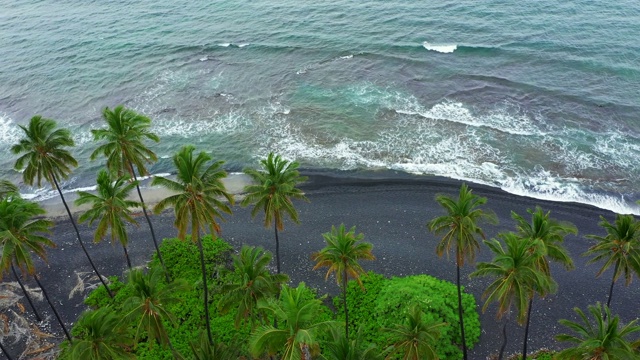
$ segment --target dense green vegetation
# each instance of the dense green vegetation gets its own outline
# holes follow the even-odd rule
[[[439,194],[435,199],[445,213],[428,221],[428,229],[441,237],[434,250],[440,256],[453,253],[456,265],[456,285],[425,275],[387,278],[372,272],[365,274],[360,260],[374,260],[375,248],[352,228],[348,232],[343,224],[322,235],[327,245],[312,255],[317,270],[327,269],[326,279],[334,275],[342,294],[331,299],[302,284],[287,284],[289,276],[280,273],[279,235],[285,216],[297,224],[300,220],[292,200],[308,200],[297,186],[307,179],[298,173],[299,164],[271,153],[261,162],[261,170],[245,169],[255,182],[245,188],[244,206],[252,206],[252,216],[264,212],[266,227],[274,226],[276,246],[275,274],[270,270],[272,255],[263,249],[247,246],[236,250],[217,236],[222,215],[231,213],[234,199],[221,180],[227,176],[220,161],[188,144],[173,156],[176,178],[154,177],[153,184],[166,188],[171,195],[155,204],[155,212],[173,208],[178,237],[158,244],[136,177],[149,174],[146,167],[158,158],[144,142],[161,140],[150,131],[151,119],[121,106],[102,112],[108,127],[92,131],[96,140],[101,142],[91,157],[105,156],[107,171],[99,172],[97,195],[82,193],[78,202],[93,206],[77,220],[97,222],[94,240],[99,241],[110,233],[112,241],[120,241],[130,270],[124,278],[112,277],[90,293],[85,302],[92,309],[81,316],[69,334],[38,276],[31,255],[46,259],[46,248],[55,244],[48,236],[51,224],[41,206],[20,198],[15,185],[0,179],[0,278],[11,272],[18,280],[28,302],[32,302],[20,280],[29,274],[38,284],[66,336],[60,357],[67,359],[101,359],[124,358],[155,359],[229,359],[233,358],[328,359],[467,359],[467,350],[479,341],[480,327],[474,296],[464,293],[459,270],[465,265],[476,266],[472,276],[489,277],[483,310],[492,302],[498,303],[498,318],[515,309],[517,322],[526,328],[521,359],[628,359],[640,357],[640,330],[635,321],[625,324],[609,308],[615,283],[623,274],[627,285],[640,274],[640,222],[630,215],[617,215],[614,224],[602,218],[600,224],[607,235],[586,235],[595,242],[584,254],[602,265],[597,277],[613,265],[613,274],[606,305],[589,306],[588,313],[575,309],[581,321],[560,321],[571,333],[556,337],[574,345],[556,354],[545,351],[527,354],[528,330],[534,301],[558,290],[549,263],[554,261],[570,271],[575,265],[563,245],[565,236],[577,233],[576,226],[556,220],[541,209],[529,210],[530,220],[512,212],[516,231],[502,232],[488,241],[481,226],[484,221],[495,222],[494,214],[483,208],[488,199],[477,196],[463,183],[457,198]],[[36,116],[22,129],[25,137],[11,148],[18,157],[15,167],[28,185],[48,183],[57,189],[75,231],[77,239],[96,275],[98,270],[84,246],[74,218],[59,187],[59,179],[68,178],[77,163],[68,149],[75,146],[68,130],[58,129],[55,121]],[[157,250],[145,270],[132,269],[127,254],[128,237],[124,223],[136,223],[131,208],[142,208]],[[474,264],[476,252],[485,244],[494,255],[493,261]],[[507,339],[505,322],[503,343],[497,358],[503,359]],[[141,202],[125,200],[134,187]],[[0,338],[0,351],[11,360],[3,344],[5,337]]]

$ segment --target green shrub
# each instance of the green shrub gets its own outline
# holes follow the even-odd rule
[[[458,347],[461,341],[457,311],[457,290],[454,284],[426,275],[420,275],[387,279],[378,274],[370,273],[363,280],[364,292],[355,281],[349,281],[347,298],[350,318],[350,332],[355,332],[361,325],[365,341],[376,344],[378,348],[383,349],[390,345],[390,334],[379,329],[388,328],[405,318],[406,311],[413,303],[419,303],[425,314],[425,319],[449,324],[441,329],[441,336],[436,348],[440,358],[453,359],[463,357]],[[470,349],[478,341],[480,334],[480,324],[474,297],[469,294],[463,293],[463,308],[465,319],[465,332],[467,345]],[[341,299],[334,300],[340,318],[344,318]]]

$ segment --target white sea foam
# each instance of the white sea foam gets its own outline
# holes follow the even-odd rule
[[[250,43],[241,43],[237,45],[239,48],[242,48],[250,45]]]
[[[200,57],[199,61],[203,62],[208,60],[209,59],[208,56],[206,56],[201,58]]]
[[[19,128],[7,114],[0,114],[0,146],[10,146],[18,142],[23,135],[23,131]]]
[[[228,47],[231,46],[231,43],[219,43],[218,46],[224,47]]]
[[[455,44],[432,44],[426,41],[422,44],[425,49],[442,53],[452,53],[457,49],[457,45]]]
[[[339,59],[352,59],[354,55],[350,54],[352,55],[340,56]]]

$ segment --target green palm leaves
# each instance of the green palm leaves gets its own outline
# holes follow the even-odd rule
[[[268,228],[273,222],[276,242],[276,257],[277,273],[280,273],[280,264],[278,230],[284,229],[284,214],[288,215],[293,222],[299,223],[297,211],[293,205],[292,199],[307,200],[302,191],[296,187],[300,183],[304,182],[307,178],[300,175],[298,171],[299,163],[286,161],[279,156],[269,153],[268,157],[260,162],[262,166],[262,170],[248,169],[244,170],[253,180],[256,184],[245,186],[246,197],[242,202],[242,207],[253,203],[252,216],[255,217],[261,210],[265,216],[264,224]]]
[[[197,241],[200,229],[206,231],[208,226],[211,233],[219,231],[218,219],[222,219],[222,213],[232,214],[228,203],[233,204],[233,198],[226,190],[222,180],[228,174],[220,168],[224,161],[219,161],[208,164],[212,159],[207,153],[201,152],[194,156],[195,148],[191,146],[184,146],[173,158],[173,162],[177,171],[176,180],[172,180],[162,177],[155,177],[152,184],[166,188],[175,194],[163,199],[154,207],[154,211],[158,213],[165,209],[170,207],[174,208],[176,219],[174,224],[178,230],[178,237],[184,239],[188,228],[191,227],[193,241]]]
[[[589,248],[585,255],[590,255],[594,257],[588,262],[591,263],[605,261],[597,275],[599,276],[612,265],[614,265],[614,271],[606,307],[610,306],[614,284],[623,273],[626,285],[630,283],[634,273],[640,277],[640,222],[636,220],[632,215],[623,215],[617,214],[614,224],[609,223],[605,218],[601,217],[600,226],[604,228],[607,234],[605,237],[593,235],[587,237],[594,239],[597,243]]]
[[[637,350],[640,345],[638,340],[633,341],[628,338],[633,334],[640,332],[640,326],[637,326],[637,319],[625,325],[621,323],[617,315],[612,317],[609,307],[601,307],[599,302],[594,306],[589,306],[588,310],[592,317],[591,321],[580,308],[573,308],[583,323],[574,322],[567,320],[560,320],[559,322],[573,331],[574,335],[562,334],[557,336],[558,341],[575,342],[576,346],[564,350],[557,355],[556,359],[589,360],[626,359],[640,359]]]
[[[359,260],[374,260],[375,258],[372,253],[372,244],[360,241],[365,237],[362,233],[356,235],[356,230],[354,226],[347,232],[343,223],[339,228],[332,226],[331,232],[323,234],[327,246],[318,252],[313,254],[312,259],[317,262],[313,269],[315,270],[322,267],[328,267],[325,280],[333,273],[335,273],[337,283],[343,289],[343,296],[345,316],[345,330],[346,338],[349,338],[348,332],[349,323],[348,310],[346,301],[348,277],[354,278],[362,287],[360,275],[366,273],[359,263]]]
[[[158,143],[159,139],[157,135],[149,131],[151,120],[148,118],[122,106],[117,106],[111,111],[108,107],[103,110],[103,118],[107,124],[107,128],[92,130],[95,140],[107,141],[98,147],[91,155],[92,161],[102,154],[107,160],[106,165],[111,172],[120,176],[128,173],[131,177],[135,176],[134,167],[138,169],[138,174],[147,176],[148,172],[145,165],[157,161],[157,155],[146,146],[143,141],[148,139]]]
[[[392,347],[392,353],[396,353],[401,355],[403,360],[426,360],[439,359],[434,347],[440,335],[440,328],[446,325],[445,323],[428,322],[424,318],[424,314],[418,305],[414,305],[409,308],[405,322],[397,325],[393,328],[385,329],[393,334],[395,341]]]
[[[259,308],[273,314],[281,325],[278,329],[269,325],[263,325],[256,330],[251,337],[249,347],[253,356],[258,357],[265,353],[271,355],[281,352],[281,359],[286,360],[311,359],[311,355],[318,352],[318,334],[337,323],[333,321],[317,321],[322,301],[318,299],[309,299],[306,295],[306,286],[301,282],[297,288],[291,288],[285,285],[282,289],[279,300],[270,299],[269,301],[264,300],[260,301]]]
[[[31,118],[27,127],[19,126],[24,132],[25,138],[21,139],[18,143],[12,146],[11,151],[15,154],[24,154],[16,160],[15,166],[16,170],[20,170],[24,169],[23,176],[24,181],[29,185],[33,185],[34,181],[40,188],[43,179],[53,185],[57,183],[57,178],[67,178],[71,172],[73,167],[77,167],[77,162],[65,147],[74,147],[74,142],[68,129],[56,129],[56,124],[53,120],[43,118],[39,115]]]
[[[116,314],[110,307],[106,307],[93,311],[89,311],[82,314],[78,320],[75,328],[78,329],[75,340],[62,359],[73,360],[100,360],[123,359],[133,359],[136,357],[127,351],[133,344],[133,340],[128,333],[126,328],[121,323],[121,317]]]
[[[233,257],[234,270],[237,276],[237,282],[223,286],[222,291],[225,295],[219,302],[218,307],[222,313],[226,313],[233,308],[236,308],[235,326],[239,327],[242,321],[249,319],[253,329],[257,320],[261,319],[258,312],[258,302],[262,299],[276,296],[282,284],[288,281],[288,276],[283,274],[272,275],[267,268],[272,258],[271,253],[265,252],[263,248],[243,246],[239,255]]]
[[[133,219],[131,208],[138,207],[142,204],[127,199],[130,193],[136,185],[136,182],[128,182],[128,176],[122,176],[113,181],[105,170],[101,170],[98,175],[97,180],[97,195],[82,191],[78,193],[79,197],[75,202],[76,205],[91,204],[91,208],[79,217],[79,222],[89,221],[90,225],[98,219],[98,224],[94,238],[94,242],[99,242],[104,238],[109,230],[112,243],[118,241],[120,242],[125,252],[126,259],[129,269],[131,269],[131,263],[127,253],[128,235],[126,229],[126,222],[137,225],[137,222]]]

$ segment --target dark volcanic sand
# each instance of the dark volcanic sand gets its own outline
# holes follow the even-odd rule
[[[461,182],[435,177],[418,177],[385,173],[379,177],[369,174],[364,178],[354,173],[334,176],[313,175],[303,187],[310,202],[297,202],[301,225],[287,223],[280,237],[282,271],[290,275],[292,284],[304,281],[323,293],[338,294],[334,279],[324,282],[324,271],[312,271],[311,253],[322,248],[324,243],[321,233],[329,231],[332,225],[357,226],[357,231],[365,234],[365,241],[373,243],[376,261],[364,262],[364,267],[389,276],[427,274],[455,282],[455,262],[435,256],[436,237],[427,231],[426,222],[444,212],[434,200],[437,192],[456,196]],[[474,193],[488,198],[487,207],[495,211],[500,220],[499,226],[483,225],[488,237],[494,237],[498,232],[515,229],[510,216],[511,209],[523,215],[528,208],[540,205],[557,219],[574,222],[581,234],[566,238],[566,245],[576,264],[576,270],[568,272],[558,266],[552,266],[552,273],[559,285],[557,294],[534,301],[529,339],[529,350],[560,347],[553,336],[566,330],[557,323],[560,318],[576,319],[573,307],[577,306],[583,309],[597,301],[605,302],[612,271],[608,271],[599,279],[594,278],[599,265],[586,265],[587,259],[580,256],[591,243],[582,236],[589,234],[605,234],[598,224],[600,214],[612,221],[614,213],[581,204],[548,202],[512,195],[493,188],[471,184]],[[89,272],[91,267],[77,244],[71,223],[64,218],[57,218],[53,237],[59,248],[49,250],[49,265],[38,264],[38,268],[47,290],[56,300],[56,304],[69,328],[84,308],[81,297],[77,295],[70,300],[68,294],[77,282],[75,272]],[[222,236],[237,249],[244,244],[261,246],[275,252],[273,230],[264,228],[261,217],[251,220],[249,209],[237,207],[222,225]],[[97,245],[91,244],[92,230],[81,224],[83,239],[90,247],[90,252],[102,275],[121,275],[126,267],[121,247],[104,242]],[[470,358],[483,359],[500,349],[502,321],[496,321],[494,305],[481,315],[482,333],[479,343],[470,351]],[[626,289],[621,281],[615,286],[612,308],[626,322],[638,316],[637,300],[640,290],[636,282]],[[150,257],[153,247],[144,218],[139,216],[140,227],[130,229],[130,252],[134,266],[144,264]],[[480,296],[490,279],[469,280],[468,275],[474,269],[470,266],[464,266],[462,284],[476,297],[479,312],[483,302]],[[175,236],[172,211],[152,218],[157,235],[162,238]],[[524,330],[513,322],[509,326],[508,354],[521,351]],[[41,301],[36,305],[49,319],[50,327],[61,340],[63,336],[45,303]],[[490,261],[493,255],[483,245],[476,261]],[[12,347],[12,354],[16,357],[17,347]]]

